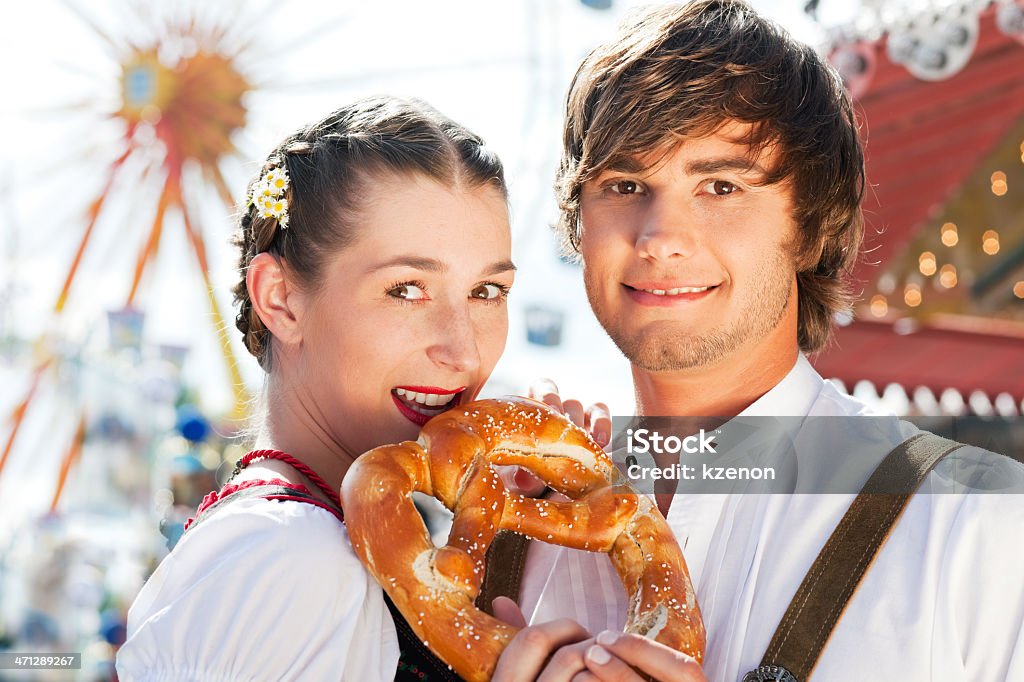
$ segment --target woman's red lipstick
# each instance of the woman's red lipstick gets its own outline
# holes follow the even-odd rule
[[[445,404],[442,409],[437,409],[442,406],[429,406],[407,398],[405,400],[397,394],[400,389],[404,394],[419,393],[427,395],[452,396],[460,393],[465,390],[465,386],[457,389],[448,389],[439,387],[419,386],[397,386],[391,391],[391,396],[400,413],[409,420],[421,427],[427,423],[430,419],[455,405],[457,398]],[[423,409],[432,413],[425,414],[412,407],[409,403],[415,403]]]

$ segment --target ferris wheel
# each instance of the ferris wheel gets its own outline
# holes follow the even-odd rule
[[[64,150],[55,153],[56,162],[35,173],[31,185],[47,188],[52,165],[96,188],[74,196],[78,208],[47,240],[74,245],[57,277],[47,276],[44,286],[50,288],[48,310],[35,310],[32,315],[46,319],[31,345],[27,379],[6,388],[18,392],[7,415],[0,413],[0,479],[14,451],[40,448],[30,441],[22,428],[47,398],[46,389],[69,363],[67,349],[79,341],[66,339],[60,323],[78,310],[94,307],[93,282],[104,269],[118,269],[119,299],[108,312],[112,344],[138,342],[144,313],[162,305],[146,288],[159,268],[188,272],[185,281],[205,305],[197,316],[211,345],[217,346],[231,403],[225,419],[238,423],[245,415],[250,396],[230,334],[234,327],[221,297],[227,289],[212,278],[210,242],[225,243],[249,167],[262,153],[252,136],[253,102],[270,92],[304,84],[283,76],[273,63],[337,32],[349,18],[329,10],[311,28],[265,33],[266,27],[282,27],[279,4],[227,3],[148,3],[120,0],[103,6],[60,0],[43,11],[48,28],[67,30],[69,44],[60,45],[62,54],[82,56],[79,64],[54,56],[58,68],[78,75],[86,71],[92,86],[87,96],[71,103],[49,100],[38,113],[71,125],[92,122],[94,139],[86,140],[86,153]],[[69,471],[79,456],[96,415],[85,400],[79,400],[73,417],[60,420],[75,425],[68,443],[55,444],[63,430],[50,430],[45,449],[61,449],[61,461],[50,508],[56,510]],[[57,181],[49,207],[68,201]],[[183,252],[166,254],[169,239],[187,245]]]

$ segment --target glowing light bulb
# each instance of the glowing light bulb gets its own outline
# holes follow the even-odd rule
[[[989,255],[994,255],[998,253],[1000,249],[999,233],[994,230],[987,230],[983,235],[983,243],[982,247],[984,252]]]
[[[904,294],[904,300],[905,304],[911,307],[916,307],[920,305],[922,301],[922,293],[919,286],[915,284],[908,284],[905,289]]]
[[[1008,187],[1006,174],[1002,171],[995,171],[990,175],[991,187],[991,191],[997,196],[1002,196],[1007,193]]]
[[[953,223],[946,223],[942,226],[941,233],[941,240],[944,245],[948,247],[955,246],[958,242],[958,233],[957,226]]]
[[[939,281],[942,286],[948,289],[955,287],[957,284],[957,271],[955,266],[951,264],[945,264],[940,270]]]
[[[934,275],[937,269],[937,265],[935,255],[929,251],[924,251],[919,257],[919,269],[922,274],[926,276]]]
[[[888,304],[885,296],[881,295],[875,295],[870,302],[870,310],[872,315],[876,317],[884,317],[888,311]]]

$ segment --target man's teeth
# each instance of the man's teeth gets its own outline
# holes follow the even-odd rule
[[[444,395],[436,394],[427,394],[419,392],[409,391],[401,388],[397,388],[396,393],[399,397],[403,397],[407,399],[428,407],[444,406],[451,402],[456,396],[456,393]]]
[[[683,287],[666,290],[656,289],[640,289],[643,291],[660,296],[671,296],[688,293],[697,293],[705,291],[711,288],[711,286],[704,286],[702,287]]]

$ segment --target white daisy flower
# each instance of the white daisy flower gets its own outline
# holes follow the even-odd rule
[[[271,204],[271,210],[273,217],[278,218],[286,214],[287,208],[287,201],[284,199],[274,199]]]
[[[288,187],[288,178],[286,170],[282,169],[271,169],[252,187],[249,199],[250,205],[254,205],[261,217],[276,219],[282,228],[287,228],[288,220],[288,202],[283,196]]]
[[[257,207],[259,212],[262,217],[269,218],[275,217],[273,210],[275,201],[273,197],[269,196],[257,196]]]
[[[250,195],[250,204],[260,204],[264,198],[274,196],[268,184],[262,181],[261,180],[252,187]]]
[[[264,175],[263,182],[270,190],[273,196],[281,196],[288,188],[288,184],[289,180],[287,170],[283,168],[275,168],[270,170]]]

